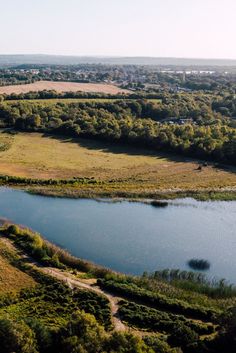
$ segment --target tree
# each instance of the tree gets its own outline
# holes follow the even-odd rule
[[[198,341],[199,337],[197,333],[186,326],[181,324],[181,322],[179,322],[179,323],[174,326],[176,327],[173,327],[173,331],[168,341],[171,345],[183,348],[187,347],[189,345],[194,343]]]
[[[138,337],[133,335],[133,334],[128,333],[114,332],[107,342],[106,347],[106,351],[110,353],[154,353],[155,351],[151,348],[146,345],[143,340]],[[168,353],[167,350],[166,352],[162,352],[164,353]],[[161,350],[160,353],[162,353]]]
[[[23,321],[18,322],[8,319],[0,319],[0,347],[1,353],[37,353],[36,344],[36,339],[35,334],[29,326]]]
[[[62,330],[61,335],[62,335],[61,346],[61,353],[80,353],[85,352],[92,353],[97,352],[95,353],[103,352],[103,344],[106,334],[102,326],[99,325],[93,315],[87,314],[83,311],[77,311],[72,317],[66,328]]]
[[[236,307],[233,307],[230,309],[225,313],[223,315],[221,319],[220,331],[213,343],[213,348],[215,352],[220,353],[224,351],[228,353],[235,353],[236,351]]]

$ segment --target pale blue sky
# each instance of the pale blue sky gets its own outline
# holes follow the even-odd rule
[[[229,58],[236,58],[236,0],[0,0],[1,19],[0,24],[0,54],[35,53],[76,55],[139,56]]]

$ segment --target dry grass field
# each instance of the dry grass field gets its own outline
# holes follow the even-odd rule
[[[95,179],[104,181],[108,185],[110,190],[117,188],[121,190],[129,189],[133,191],[158,190],[198,190],[227,188],[236,190],[236,170],[230,167],[224,170],[215,168],[213,164],[198,170],[199,161],[171,155],[161,155],[154,151],[149,151],[132,147],[122,146],[92,140],[63,138],[50,136],[44,136],[38,133],[19,133],[12,137],[11,146],[8,150],[0,152],[0,174],[33,178],[46,179],[53,178],[94,177]]]
[[[6,293],[18,291],[23,288],[33,287],[36,283],[29,275],[23,272],[10,264],[9,259],[13,257],[16,258],[18,255],[12,245],[8,242],[6,242],[4,238],[0,237],[0,295]]]
[[[36,92],[46,90],[54,90],[58,92],[68,92],[70,91],[75,92],[79,91],[91,93],[102,93],[111,94],[126,93],[130,93],[128,90],[122,89],[114,85],[108,84],[87,83],[65,82],[41,81],[29,84],[16,85],[6,86],[0,87],[0,94],[9,94],[16,93],[14,94],[26,93],[32,91]]]

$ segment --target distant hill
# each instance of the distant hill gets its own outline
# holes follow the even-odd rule
[[[40,54],[41,55],[0,55],[0,67],[9,66],[21,65],[25,64],[48,65],[62,65],[91,64],[96,64],[131,65],[144,65],[167,66],[188,66],[192,67],[201,66],[207,67],[212,66],[216,67],[217,66],[223,67],[236,66],[236,60],[224,59],[197,59],[181,58],[149,57],[108,57],[74,56],[45,55],[44,55]]]

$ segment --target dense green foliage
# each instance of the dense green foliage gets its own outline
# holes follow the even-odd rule
[[[6,353],[10,353],[14,352],[19,353],[51,353],[92,352],[121,352],[154,353],[142,340],[129,334],[108,334],[103,328],[110,328],[110,313],[107,301],[93,293],[84,291],[76,291],[72,293],[70,289],[56,283],[38,286],[35,290],[21,292],[15,303],[0,309],[0,334],[1,352]],[[93,315],[87,314],[93,312],[98,320],[97,322]],[[169,347],[166,353],[171,351]]]
[[[133,302],[122,301],[118,304],[120,304],[119,314],[122,319],[130,324],[140,328],[148,330],[152,332],[155,331],[163,333],[167,333],[171,335],[177,326],[181,326],[185,328],[189,328],[196,333],[196,339],[198,339],[198,335],[206,335],[210,334],[214,332],[214,326],[209,323],[205,324],[201,323],[197,323],[186,318],[182,315],[173,315],[172,313],[161,311],[145,306],[137,304]]]
[[[9,104],[3,103],[0,107],[0,127],[12,127],[18,130],[51,132],[75,137],[79,136],[133,144],[159,150],[171,151],[191,156],[207,159],[211,159],[234,164],[236,160],[236,130],[233,126],[233,120],[213,111],[211,106],[212,98],[206,95],[170,95],[162,98],[162,103],[139,100],[123,100],[112,102],[100,102],[96,101],[80,103],[69,103],[43,104],[31,102],[17,102]]]
[[[36,75],[32,74],[34,73],[27,72],[23,72],[19,70],[15,70],[11,71],[2,69],[0,69],[0,86],[12,85],[17,84],[25,84],[34,82],[38,80]]]
[[[36,344],[36,335],[24,321],[20,321],[18,322],[10,320],[6,318],[0,319],[0,332],[1,352],[4,353],[16,352],[17,353],[37,353]]]
[[[0,307],[0,316],[6,314],[7,316],[17,320],[23,317],[30,319],[37,319],[40,323],[52,328],[53,329],[61,327],[70,317],[75,310],[83,310],[95,316],[99,323],[107,329],[111,329],[112,326],[111,321],[110,308],[108,300],[104,297],[90,291],[71,290],[66,286],[53,280],[40,278],[37,274],[33,275],[42,283],[35,288],[21,291],[19,294],[14,297],[12,301],[6,302],[6,299],[2,299]]]
[[[74,352],[83,353],[93,353],[97,352],[110,353],[159,353],[159,351],[151,348],[154,344],[159,347],[163,347],[163,353],[174,353],[168,344],[164,343],[157,338],[149,344],[145,344],[141,339],[131,334],[123,333],[110,332],[111,326],[111,319],[109,303],[104,297],[88,291],[73,290],[51,278],[29,269],[25,269],[40,283],[35,288],[24,290],[14,296],[12,296],[8,302],[4,297],[0,302],[0,335],[1,353],[70,353]]]
[[[132,279],[130,280],[124,277],[113,277],[113,279],[101,279],[97,282],[101,287],[116,293],[124,297],[133,301],[137,301],[141,303],[152,307],[157,309],[170,311],[173,313],[183,315],[197,319],[210,320],[214,319],[217,313],[214,309],[209,308],[205,308],[195,305],[191,305],[183,301],[169,298],[162,294],[156,293],[141,287],[134,283],[133,283]]]

